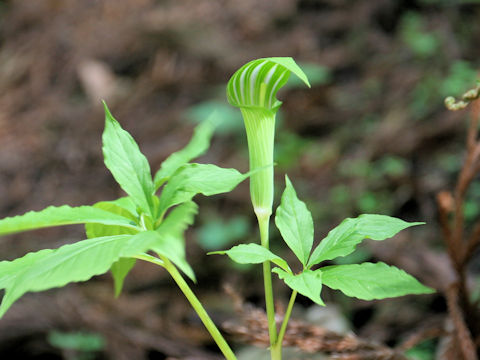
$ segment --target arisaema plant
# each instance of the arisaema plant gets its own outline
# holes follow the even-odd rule
[[[4,315],[16,300],[26,293],[40,291],[63,286],[72,282],[86,281],[92,277],[110,271],[114,279],[115,294],[119,295],[126,276],[138,260],[148,261],[166,269],[190,302],[227,359],[236,359],[232,351],[179,271],[195,282],[195,275],[185,256],[184,231],[193,221],[198,209],[193,199],[198,194],[211,195],[229,192],[248,176],[233,169],[226,169],[210,164],[199,164],[189,162],[204,153],[208,148],[215,124],[218,120],[213,116],[197,127],[191,141],[186,147],[167,158],[152,179],[149,163],[130,134],[122,129],[105,105],[106,120],[103,136],[103,151],[105,164],[127,196],[111,201],[103,201],[91,206],[70,207],[66,205],[58,207],[49,207],[43,210],[0,220],[0,235],[3,235],[47,227],[76,224],[85,224],[87,239],[55,249],[47,249],[31,253],[12,261],[0,261],[0,289],[6,289],[0,307],[0,316]]]
[[[290,180],[286,176],[286,185],[280,204],[275,213],[275,223],[285,242],[300,262],[303,271],[295,274],[284,259],[269,250],[269,220],[272,214],[274,180],[273,175],[273,156],[275,125],[275,116],[281,105],[276,96],[281,87],[285,85],[291,73],[310,86],[306,75],[292,58],[266,58],[252,61],[241,67],[231,78],[227,87],[227,96],[230,104],[240,109],[244,120],[247,136],[251,171],[257,170],[250,178],[251,201],[259,224],[260,244],[245,244],[236,246],[229,250],[213,252],[217,254],[226,254],[233,260],[239,263],[263,264],[266,309],[269,326],[271,360],[279,360],[282,356],[282,343],[297,293],[302,294],[321,306],[325,305],[320,296],[323,285],[343,292],[344,294],[366,300],[387,298],[411,294],[429,293],[433,290],[426,287],[402,270],[382,263],[370,263],[316,267],[322,262],[351,254],[363,239],[384,240],[393,236],[403,229],[420,223],[408,223],[402,220],[382,215],[367,214],[351,219],[347,219],[334,229],[313,250],[314,230],[312,217],[305,204],[299,200]],[[271,275],[271,262],[276,266],[272,270],[293,290],[282,324],[278,330],[276,323]]]

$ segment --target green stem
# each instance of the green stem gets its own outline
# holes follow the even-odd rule
[[[273,291],[271,272],[270,262],[267,261],[263,263],[264,284],[266,308],[268,323],[270,341],[271,347],[275,344],[277,340],[277,330],[275,318],[275,313]],[[258,216],[259,227],[260,229],[261,243],[264,248],[269,249],[269,220],[270,216]]]
[[[275,125],[275,112],[268,109],[242,107],[241,110],[245,125],[249,150],[249,154],[250,170],[258,170],[251,175],[250,180],[250,189],[252,204],[258,220],[262,246],[269,250],[269,222],[272,211],[274,188],[274,177],[273,160]],[[271,269],[270,262],[268,261],[263,263],[263,267],[265,298],[271,349],[271,359],[281,359],[273,352],[278,350],[273,346],[277,340],[277,329],[275,319],[275,313],[273,293]]]
[[[160,256],[162,259],[158,259],[152,256],[146,254],[144,255],[137,256],[137,258],[163,266],[170,274],[184,294],[200,318],[212,337],[227,360],[235,360],[237,359],[230,347],[198,299],[177,269],[166,257]]]
[[[297,291],[293,290],[291,296],[284,317],[280,330],[275,346],[281,348],[282,346],[283,339],[286,332],[287,327],[293,307],[296,298],[297,292]]]

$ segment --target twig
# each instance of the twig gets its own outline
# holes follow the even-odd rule
[[[457,293],[458,295],[458,288],[457,290],[454,285],[448,288],[446,292],[447,303],[448,309],[455,327],[456,332],[457,340],[460,345],[460,349],[464,357],[464,360],[478,360],[476,352],[474,343],[470,332],[465,323],[462,311],[460,307],[459,308]]]
[[[438,319],[427,326],[421,327],[423,328],[418,329],[410,336],[404,341],[395,348],[402,352],[410,349],[414,347],[420,343],[426,340],[439,337],[445,335],[446,331]],[[443,322],[443,318],[441,321]]]

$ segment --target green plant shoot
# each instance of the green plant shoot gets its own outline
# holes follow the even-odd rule
[[[191,141],[186,147],[165,160],[156,175],[152,179],[149,163],[130,134],[122,129],[105,104],[105,128],[102,139],[105,164],[127,196],[116,200],[100,202],[92,206],[71,207],[66,205],[58,207],[49,207],[43,210],[0,220],[0,235],[48,227],[75,224],[85,224],[87,239],[55,249],[46,249],[28,254],[14,261],[0,261],[0,289],[6,289],[0,307],[1,318],[14,302],[26,293],[61,287],[71,282],[85,281],[96,275],[111,271],[114,281],[116,297],[120,294],[124,280],[138,259],[154,263],[165,268],[170,274],[192,305],[226,358],[230,360],[236,359],[234,354],[180,273],[177,268],[194,281],[195,275],[185,256],[184,230],[193,222],[198,207],[192,200],[197,194],[212,195],[230,191],[248,176],[233,169],[226,169],[210,164],[197,164],[189,162],[205,152],[208,147],[216,120],[214,116],[198,126]],[[164,185],[159,197],[155,192]]]

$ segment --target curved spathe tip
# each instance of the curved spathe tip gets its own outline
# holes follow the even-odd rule
[[[229,81],[227,87],[227,98],[231,105],[238,107],[260,108],[276,112],[282,103],[276,97],[277,93],[287,82],[292,72],[310,88],[310,84],[306,75],[291,57],[272,57],[258,59],[248,62],[235,72]]]

